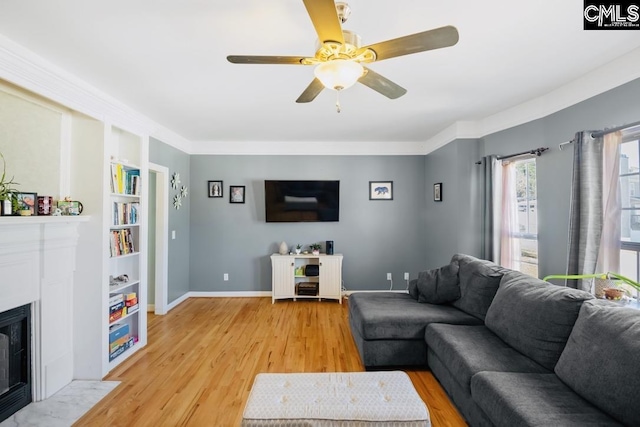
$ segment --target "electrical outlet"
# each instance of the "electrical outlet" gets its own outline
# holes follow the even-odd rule
[[[224,273],[223,278],[224,281],[228,281],[229,279],[229,275],[228,273]]]
[[[409,280],[409,272],[405,272],[404,275],[404,280]]]
[[[172,238],[172,239],[176,239],[176,231],[174,230],[173,229],[171,234]]]
[[[387,273],[387,280],[392,280],[392,273]]]

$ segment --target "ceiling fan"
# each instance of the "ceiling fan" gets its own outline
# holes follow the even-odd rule
[[[274,64],[297,65],[315,65],[315,78],[299,97],[296,103],[307,103],[313,101],[324,88],[332,89],[338,92],[348,88],[357,82],[361,83],[391,99],[400,98],[407,90],[363,65],[369,63],[420,52],[452,46],[458,42],[459,37],[456,27],[446,26],[361,47],[361,37],[354,32],[342,29],[342,23],[346,22],[350,14],[350,9],[347,3],[333,0],[302,0],[318,35],[318,49],[313,57],[293,56],[259,56],[231,55],[226,57],[229,62],[239,64]],[[340,113],[339,99],[336,107]]]

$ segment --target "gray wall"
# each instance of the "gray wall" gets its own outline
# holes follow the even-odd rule
[[[185,153],[159,141],[152,138],[150,140],[149,161],[169,168],[169,172],[171,176],[176,172],[180,173],[181,182],[180,187],[184,185],[188,188],[189,192],[187,199],[183,201],[182,207],[177,211],[173,206],[173,197],[180,191],[169,187],[169,236],[168,293],[168,299],[169,303],[179,298],[190,290],[190,269],[189,265],[190,245],[190,200],[197,191],[190,186],[190,156]],[[176,240],[171,240],[171,234],[172,230],[176,230]]]
[[[191,263],[191,291],[271,291],[271,268],[269,256],[278,250],[279,242],[284,241],[291,247],[297,243],[306,244],[334,240],[336,253],[344,254],[343,279],[347,290],[370,289],[387,289],[386,272],[392,272],[394,279],[394,289],[406,289],[403,272],[410,272],[413,278],[424,266],[425,236],[424,209],[425,203],[424,156],[226,156],[198,155],[191,158]],[[264,179],[340,180],[340,222],[331,223],[266,223],[264,211]],[[368,183],[374,181],[393,180],[393,201],[369,201],[368,196]],[[246,185],[246,204],[229,204],[229,185]],[[224,198],[207,198],[207,184],[208,180],[222,180],[224,185]],[[230,281],[223,281],[223,273],[228,273]]]
[[[476,144],[478,151],[477,159],[488,154],[507,155],[543,146],[551,149],[537,159],[539,242],[539,277],[551,274],[562,274],[566,271],[568,228],[573,151],[572,145],[568,145],[560,152],[558,145],[573,138],[577,131],[604,129],[640,120],[640,78],[624,85],[538,120],[486,136]],[[447,198],[452,191],[462,194],[475,186],[462,181],[470,178],[460,163],[462,142],[456,140],[427,156],[426,163],[427,186],[433,182],[448,181],[453,183],[454,188],[445,184],[443,208],[447,205]],[[449,253],[454,249],[465,247],[459,242],[462,237],[458,231],[456,244],[454,225],[459,224],[465,228],[464,219],[459,217],[458,213],[467,214],[461,210],[449,216],[453,209],[435,209],[427,198],[427,239],[441,240]],[[427,262],[429,266],[442,264],[446,255],[428,245]],[[478,232],[464,230],[475,243]],[[480,201],[481,193],[475,183],[476,198]],[[449,170],[446,165],[457,165],[458,171]],[[481,229],[478,221],[477,230]]]
[[[425,268],[434,268],[447,264],[454,253],[464,253],[476,256],[481,256],[481,213],[478,187],[479,169],[473,164],[479,159],[482,143],[474,139],[463,139],[454,141],[425,157],[426,206],[425,213],[425,237],[426,241]],[[433,196],[433,187],[434,183],[442,183],[442,202],[435,202]]]

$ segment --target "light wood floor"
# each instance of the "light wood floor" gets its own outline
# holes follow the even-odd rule
[[[123,381],[120,385],[74,425],[83,426],[239,426],[243,409],[256,374],[263,372],[355,372],[364,370],[350,332],[347,316],[347,304],[327,301],[282,301],[272,305],[270,298],[190,298],[165,316],[149,316],[148,345],[118,367],[105,379]],[[430,371],[407,371],[419,393],[428,406],[433,426],[462,426],[466,425]]]

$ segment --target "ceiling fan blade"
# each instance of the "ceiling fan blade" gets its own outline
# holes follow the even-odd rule
[[[301,61],[305,59],[305,57],[282,56],[251,56],[235,55],[227,56],[227,60],[232,63],[239,64],[275,64],[298,65],[303,65]]]
[[[455,45],[459,39],[458,30],[452,26],[446,26],[378,43],[364,47],[373,50],[376,54],[376,61],[387,59],[399,56],[411,54]]]
[[[296,103],[307,103],[313,101],[317,96],[324,88],[323,84],[321,83],[319,79],[315,78],[314,79],[301,95],[299,97],[296,101]]]
[[[370,69],[365,67],[367,72],[357,81],[391,99],[396,99],[404,95],[407,91],[407,90],[386,78]]]
[[[321,43],[328,42],[336,42],[344,45],[344,39],[341,25],[334,0],[303,0],[305,6],[320,40]]]

